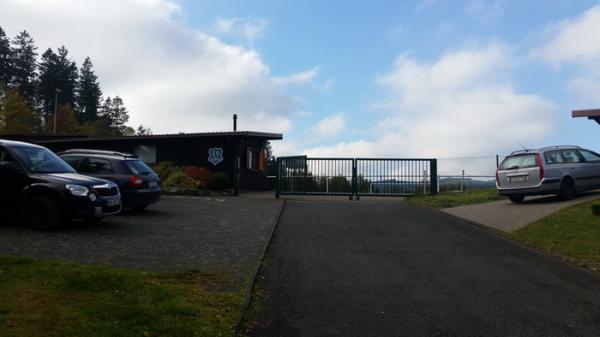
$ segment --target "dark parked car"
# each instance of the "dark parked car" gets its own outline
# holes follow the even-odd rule
[[[121,209],[121,197],[117,185],[110,181],[77,174],[75,170],[59,157],[49,150],[41,146],[20,142],[0,140],[0,214],[9,217],[20,217],[26,219],[32,228],[45,229],[59,225],[63,219],[100,219],[104,216],[119,213]]]
[[[126,153],[98,150],[75,149],[57,153],[75,169],[79,173],[95,177],[111,180],[119,186],[122,195],[123,203],[123,207],[136,210],[141,210],[159,201],[162,191],[158,175],[150,168],[138,157],[134,155]]]

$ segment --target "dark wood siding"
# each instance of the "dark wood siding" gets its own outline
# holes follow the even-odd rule
[[[264,152],[264,144],[267,139],[259,137],[241,137],[229,136],[204,137],[158,138],[137,139],[133,137],[121,139],[87,140],[66,140],[58,142],[54,141],[48,142],[40,141],[39,144],[48,147],[54,152],[58,152],[76,148],[106,150],[134,153],[137,145],[156,146],[156,162],[173,161],[177,166],[190,165],[205,167],[215,172],[225,172],[233,183],[235,157],[238,151],[240,156],[240,189],[251,190],[264,190],[268,189],[267,183],[266,170],[252,170],[247,167],[247,149],[252,148],[260,152]],[[223,161],[215,165],[208,161],[209,155],[209,148],[223,148]]]

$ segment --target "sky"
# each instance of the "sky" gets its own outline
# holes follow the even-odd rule
[[[131,115],[130,124],[150,127],[154,133],[229,131],[232,127],[232,114],[238,114],[238,129],[282,133],[285,140],[272,142],[275,155],[306,155],[324,157],[440,157],[441,172],[458,172],[465,168],[472,174],[489,174],[493,167],[491,158],[525,147],[530,148],[570,143],[600,151],[600,125],[587,119],[571,119],[571,109],[600,108],[600,2],[580,0],[507,1],[499,0],[342,1],[140,0],[1,0],[0,5],[0,25],[10,37],[25,29],[33,36],[40,52],[65,45],[78,65],[90,55],[106,95],[121,95]]]

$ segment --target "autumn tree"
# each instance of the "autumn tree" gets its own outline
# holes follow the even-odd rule
[[[63,104],[58,106],[56,119],[56,134],[73,134],[77,133],[81,129],[76,118],[76,115],[70,104]],[[54,115],[51,115],[48,120],[47,131],[48,133],[52,133],[54,129]]]
[[[38,117],[28,106],[24,98],[16,91],[11,91],[1,100],[0,111],[0,129],[3,134],[25,134],[34,133],[38,128],[40,124],[40,121]]]

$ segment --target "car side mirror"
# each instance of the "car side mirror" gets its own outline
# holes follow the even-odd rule
[[[14,162],[4,161],[5,162],[0,162],[0,172],[18,172],[20,171],[18,165],[17,166]]]

